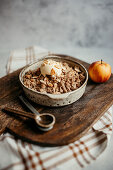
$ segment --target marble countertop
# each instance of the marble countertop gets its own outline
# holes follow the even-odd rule
[[[113,0],[83,0],[79,1],[75,0],[18,0],[5,0],[0,2],[0,78],[6,74],[6,65],[11,50],[15,49],[24,48],[33,45],[38,45],[57,53],[69,54],[87,62],[91,63],[94,61],[102,59],[110,64],[113,72]],[[101,170],[99,169],[108,170],[113,170],[113,135],[110,142],[108,147],[104,153],[95,161],[91,164],[87,166],[84,170]]]

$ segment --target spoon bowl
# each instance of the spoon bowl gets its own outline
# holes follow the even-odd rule
[[[42,113],[44,114],[36,115],[35,120],[37,124],[41,127],[45,128],[49,128],[54,125],[55,121],[55,117],[51,114],[47,113]]]

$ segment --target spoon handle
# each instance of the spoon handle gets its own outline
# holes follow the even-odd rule
[[[17,115],[29,118],[34,119],[35,117],[36,116],[32,113],[27,112],[14,109],[15,108],[8,107],[6,107],[2,110],[10,112]]]
[[[30,111],[35,114],[38,115],[40,114],[29,102],[26,98],[21,95],[20,97],[19,95],[20,100],[27,106],[27,109],[28,107]]]

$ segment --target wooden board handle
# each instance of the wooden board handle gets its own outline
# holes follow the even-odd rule
[[[6,125],[1,126],[3,125],[0,125],[0,135],[1,135],[5,132],[7,125],[5,124]]]
[[[6,107],[2,110],[10,112],[17,115],[29,118],[34,119],[35,118],[35,114],[23,111],[18,110],[10,107]]]

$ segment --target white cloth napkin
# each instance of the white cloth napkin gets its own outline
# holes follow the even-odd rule
[[[0,139],[0,169],[22,170],[26,169],[31,170],[37,169],[38,170],[49,170],[53,169],[60,170],[64,170],[62,169],[69,170],[69,169],[73,170],[77,169],[78,170],[87,165],[97,158],[107,147],[112,133],[112,112],[113,108],[111,106],[105,113],[98,121],[87,133],[87,134],[75,142],[65,146],[59,147],[41,147],[37,145],[30,144],[16,139],[11,135],[7,133],[7,134],[1,136]],[[40,57],[45,55],[48,54],[48,50],[38,47],[31,47],[21,50],[16,50],[11,53],[7,66],[7,73],[10,73],[15,70],[31,62],[33,62]]]

